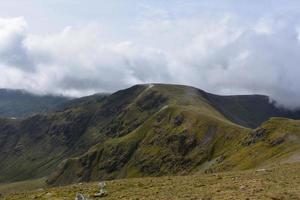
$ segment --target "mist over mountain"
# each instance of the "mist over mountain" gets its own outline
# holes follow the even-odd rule
[[[201,88],[212,93],[224,95],[239,94],[264,94],[277,102],[279,106],[292,109],[300,108],[299,67],[298,68],[300,48],[299,41],[299,13],[289,11],[293,8],[288,6],[280,9],[270,10],[263,12],[252,1],[247,3],[257,12],[249,21],[248,12],[241,12],[237,9],[231,9],[227,12],[221,10],[213,15],[203,12],[195,12],[196,8],[202,9],[208,5],[198,2],[188,3],[175,1],[178,3],[158,3],[162,5],[145,6],[139,5],[132,8],[125,5],[124,9],[134,9],[133,15],[130,20],[124,16],[128,24],[118,23],[112,27],[99,22],[92,23],[88,21],[84,24],[72,26],[65,25],[46,34],[33,32],[30,22],[26,17],[0,18],[1,33],[0,38],[0,63],[2,78],[0,82],[0,87],[9,88],[21,88],[31,91],[41,93],[62,94],[68,96],[84,96],[99,92],[114,92],[132,85],[153,82],[184,84]],[[180,15],[180,5],[195,11],[188,14]],[[238,5],[247,10],[241,3],[228,3],[234,7]],[[271,1],[278,8],[279,2]],[[14,7],[20,7],[19,2]],[[259,3],[269,8],[265,3]]]
[[[62,200],[72,199],[137,200],[213,200],[246,199],[296,200],[300,199],[300,0],[162,0],[91,0],[87,1],[67,0],[10,0],[0,2],[0,199],[7,200]]]
[[[53,109],[57,106],[67,101],[71,100],[71,98],[61,96],[47,95],[38,95],[27,92],[29,91],[22,90],[0,89],[0,117],[11,118],[17,118],[26,117],[32,115],[49,111]]]

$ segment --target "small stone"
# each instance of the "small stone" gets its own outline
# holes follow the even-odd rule
[[[79,193],[78,192],[75,198],[75,200],[86,200],[86,199],[83,194]]]
[[[48,197],[52,196],[52,193],[49,192],[44,195]]]
[[[256,172],[263,172],[267,171],[267,169],[257,169]]]
[[[242,185],[243,186],[240,186],[241,191],[242,190],[246,189],[246,186]]]
[[[92,196],[94,197],[104,197],[108,195],[107,193],[97,193]]]

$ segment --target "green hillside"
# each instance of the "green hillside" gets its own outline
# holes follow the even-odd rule
[[[299,118],[299,112],[291,112],[276,108],[266,97],[257,95],[251,96],[217,96],[192,87],[177,85],[152,84],[148,85],[137,85],[108,96],[97,95],[71,101],[57,108],[55,112],[41,114],[20,120],[0,119],[0,182],[10,182],[36,178],[47,177],[47,185],[64,185],[76,182],[135,177],[173,175],[184,175],[198,173],[207,173],[233,170],[248,169],[263,166],[268,166],[278,162],[286,163],[297,162],[297,154],[300,148],[299,144],[300,122],[296,120],[279,118],[268,119],[272,117],[282,117]]]

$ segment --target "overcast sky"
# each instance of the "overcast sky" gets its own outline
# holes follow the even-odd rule
[[[249,94],[258,93],[268,95],[279,104],[289,108],[300,108],[300,2],[296,0],[185,0],[88,0],[9,0],[0,2],[0,87],[25,89],[38,93],[49,93],[79,96],[100,92],[111,92],[140,83],[162,82],[192,85],[210,92],[220,94]]]

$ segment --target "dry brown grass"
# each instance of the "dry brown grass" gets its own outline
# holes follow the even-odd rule
[[[101,199],[106,200],[188,200],[213,199],[262,199],[281,200],[300,199],[300,164],[288,164],[290,165],[279,166],[263,171],[259,171],[253,170],[223,173],[209,174],[200,174],[189,176],[159,177],[157,178],[141,178],[107,181],[107,187],[109,195]],[[9,194],[2,199],[6,200],[27,199],[71,200],[75,198],[76,193],[80,192],[86,195],[92,195],[97,192],[98,187],[98,183],[83,183],[62,187],[39,189],[34,191],[21,193]],[[95,199],[91,197],[88,199]]]

